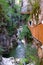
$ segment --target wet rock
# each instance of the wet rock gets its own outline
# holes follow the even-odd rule
[[[12,57],[6,58],[2,57],[2,61],[0,65],[19,65],[20,63],[21,58],[18,58],[14,59],[14,57]],[[23,63],[21,64],[23,65]]]
[[[26,64],[29,65],[35,65],[35,63],[28,63],[30,64]]]
[[[18,45],[17,42],[17,38],[15,34],[11,37],[12,46],[15,47]]]
[[[13,57],[8,58],[4,58],[3,56],[2,61],[2,65],[16,65],[16,63]]]

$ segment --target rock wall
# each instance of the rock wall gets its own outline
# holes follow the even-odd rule
[[[41,12],[40,18],[40,22],[42,22],[43,18],[43,0],[40,0],[40,4]]]
[[[0,65],[19,65],[21,58],[17,59],[19,58],[15,59],[13,58],[15,57],[12,57],[6,58],[2,57],[2,61]],[[28,64],[25,65],[35,65],[34,61],[32,64],[32,62]],[[24,65],[26,64],[21,64]]]

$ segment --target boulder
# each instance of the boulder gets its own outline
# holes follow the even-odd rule
[[[4,58],[3,56],[1,64],[4,65],[16,65],[16,63],[13,57],[8,58]]]

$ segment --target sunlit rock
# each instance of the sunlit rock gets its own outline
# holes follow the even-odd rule
[[[42,19],[42,23],[43,25],[43,21]]]
[[[23,39],[21,40],[24,45],[26,44],[25,39]]]
[[[28,63],[30,64],[26,64],[29,65],[35,65],[35,63]]]
[[[41,47],[43,50],[43,45]]]
[[[13,57],[9,57],[11,58],[2,58],[2,65],[16,65],[15,61]]]

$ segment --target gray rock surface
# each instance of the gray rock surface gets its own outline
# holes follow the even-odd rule
[[[2,57],[2,62],[0,62],[0,65],[19,65],[21,58],[17,59],[19,58],[14,59],[14,57],[6,58]],[[29,65],[35,65],[34,61],[33,63],[26,64]]]

